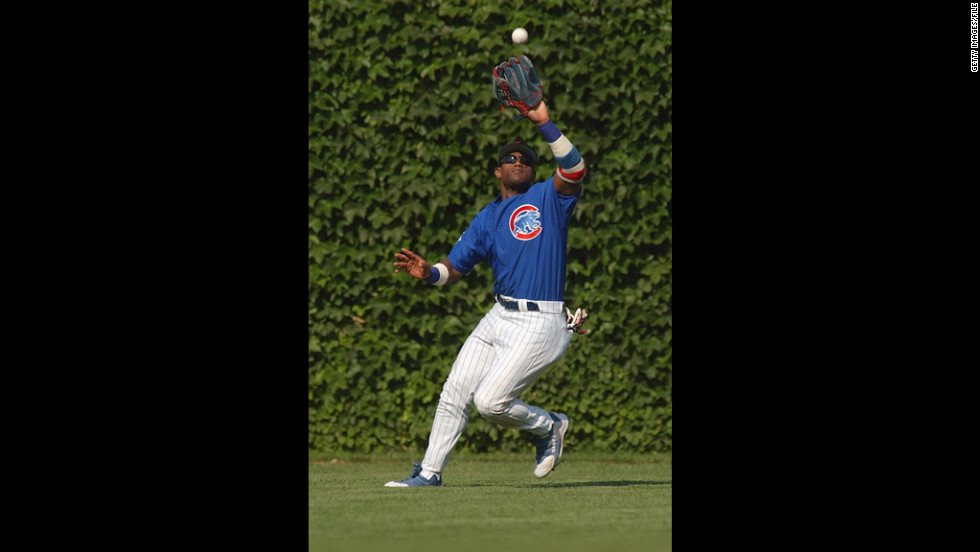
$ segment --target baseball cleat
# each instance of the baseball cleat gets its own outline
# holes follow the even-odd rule
[[[563,449],[563,438],[570,424],[569,419],[565,414],[557,413],[549,413],[554,421],[553,427],[551,431],[548,435],[541,437],[536,440],[536,463],[534,473],[536,477],[541,478],[546,476],[557,467],[561,460]]]
[[[442,480],[437,474],[428,479],[421,476],[422,467],[419,462],[415,462],[413,471],[409,477],[400,481],[389,481],[384,487],[413,487],[436,486],[442,486]]]

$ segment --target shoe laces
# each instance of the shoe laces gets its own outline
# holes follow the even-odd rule
[[[536,457],[539,462],[547,452],[551,445],[552,439],[551,440],[552,434],[550,433],[544,436],[537,437],[535,441],[536,447]]]
[[[422,468],[421,464],[418,462],[414,462],[413,465],[413,470],[409,477],[409,479],[413,478],[420,475]]]

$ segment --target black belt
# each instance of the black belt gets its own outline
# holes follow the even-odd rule
[[[520,310],[518,301],[510,301],[503,299],[499,294],[495,296],[495,300],[507,310]],[[540,310],[536,302],[528,301],[526,303],[528,311],[540,311]]]

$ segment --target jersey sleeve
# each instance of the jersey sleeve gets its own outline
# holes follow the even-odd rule
[[[454,245],[448,257],[449,261],[455,269],[465,275],[470,273],[476,264],[487,260],[486,249],[483,236],[482,223],[486,213],[481,211],[473,220]]]
[[[542,184],[544,184],[543,192],[548,200],[552,202],[559,212],[562,213],[562,225],[567,226],[573,211],[581,195],[583,187],[579,187],[578,191],[572,195],[564,195],[557,192],[554,187],[554,175]]]

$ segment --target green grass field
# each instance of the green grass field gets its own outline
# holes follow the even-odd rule
[[[669,551],[672,546],[671,460],[669,455],[596,454],[565,452],[561,465],[544,480],[533,477],[533,450],[524,455],[454,453],[445,474],[442,488],[385,488],[383,483],[408,477],[414,461],[421,461],[421,456],[311,456],[309,467],[309,551],[338,551],[460,552],[464,551],[547,550],[556,552]]]

